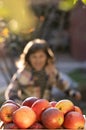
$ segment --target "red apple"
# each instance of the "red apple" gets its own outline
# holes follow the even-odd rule
[[[18,126],[12,122],[4,124],[4,129],[18,129]]]
[[[32,129],[44,129],[44,127],[41,123],[37,122],[36,122],[29,128]]]
[[[83,114],[83,113],[80,107],[76,106],[73,107],[75,108],[74,111],[81,113],[79,114]]]
[[[33,109],[37,116],[37,120],[40,121],[42,111],[49,107],[50,107],[49,101],[45,99],[40,99],[36,101],[35,101],[32,106],[31,108]]]
[[[41,121],[45,127],[45,128],[52,129],[61,128],[62,123],[63,125],[64,118],[64,114],[59,110],[53,107],[49,108],[48,108],[42,112],[41,119]]]
[[[67,99],[63,99],[63,100],[58,101],[56,105],[54,106],[65,114],[70,111],[74,110],[74,106],[73,102]]]
[[[19,128],[24,129],[29,128],[36,120],[36,115],[34,111],[29,107],[25,106],[21,106],[20,108],[13,113],[13,121]]]
[[[11,103],[5,103],[7,104],[3,104],[0,109],[0,118],[3,122],[7,123],[12,122],[12,116],[13,112],[17,110],[18,108],[19,110],[19,106],[15,104]]]
[[[2,104],[11,103],[15,104],[15,102],[13,100],[9,99],[7,100]]]
[[[21,105],[31,107],[34,102],[38,100],[38,98],[36,97],[29,97],[27,98],[23,101]]]
[[[65,116],[64,120],[63,127],[67,129],[83,129],[85,125],[85,120],[82,114],[78,113],[80,112],[70,111],[72,112],[68,112]]]
[[[57,101],[51,101],[50,104],[52,107],[56,107],[55,106],[57,103]]]
[[[20,107],[20,104],[16,103],[16,102],[10,99],[8,100],[7,100],[2,104],[11,103],[15,104]]]

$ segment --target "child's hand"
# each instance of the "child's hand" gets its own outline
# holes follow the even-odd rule
[[[77,100],[81,100],[81,96],[82,97],[80,93],[81,92],[76,91],[75,96],[76,101]]]
[[[17,99],[16,98],[15,102],[20,105],[21,105],[22,101]]]

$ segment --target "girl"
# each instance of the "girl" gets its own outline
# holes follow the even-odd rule
[[[41,39],[36,39],[34,40],[29,42],[25,47],[22,54],[21,55],[20,60],[22,61],[22,65],[24,65],[20,68],[18,70],[14,75],[5,93],[6,100],[9,99],[13,100],[17,102],[21,102],[26,98],[30,96],[35,96],[39,98],[45,98],[51,101],[53,99],[52,90],[53,87],[57,87],[61,89],[64,92],[70,96],[72,96],[76,98],[76,99],[80,99],[81,96],[79,92],[71,89],[67,81],[64,81],[60,78],[59,73],[56,69],[54,65],[54,55],[50,48],[49,49],[48,45],[45,40]],[[57,96],[58,98],[58,95]]]

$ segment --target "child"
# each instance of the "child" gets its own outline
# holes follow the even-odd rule
[[[35,96],[39,98],[45,98],[51,101],[53,98],[52,91],[52,87],[57,87],[61,89],[64,92],[70,96],[72,96],[76,98],[76,99],[80,99],[81,96],[79,92],[71,89],[67,81],[64,81],[60,78],[59,73],[56,69],[54,65],[54,55],[50,48],[49,48],[47,43],[45,40],[41,39],[36,39],[34,40],[29,42],[25,47],[22,54],[20,59],[22,62],[22,68],[18,69],[18,70],[14,75],[5,93],[6,100],[9,99],[13,100],[17,102],[21,102],[26,98],[30,96]],[[58,95],[57,96],[58,98]]]

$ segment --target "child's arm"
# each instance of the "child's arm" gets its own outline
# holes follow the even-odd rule
[[[81,99],[81,95],[80,92],[75,90],[71,88],[68,81],[64,80],[62,80],[62,79],[59,72],[56,68],[54,64],[49,64],[46,68],[46,72],[49,77],[49,79],[48,83],[52,86],[56,86],[57,87],[68,95],[68,96],[73,97],[78,100]]]
[[[11,80],[11,81],[7,88],[5,92],[5,99],[8,100],[9,99],[14,100],[14,101],[19,103],[20,101],[19,95],[18,94],[19,88],[19,84],[17,78],[17,73],[15,73],[12,79]]]
[[[81,95],[79,91],[72,88],[70,86],[68,82],[69,81],[63,80],[59,77],[61,76],[59,76],[57,80],[57,87],[58,87],[64,92],[71,97],[74,97],[75,99],[80,100],[81,99]]]

